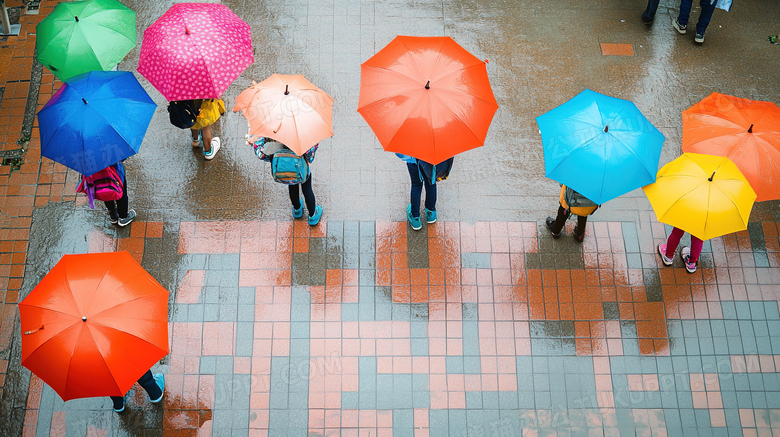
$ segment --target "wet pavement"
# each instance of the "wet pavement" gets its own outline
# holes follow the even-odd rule
[[[34,64],[35,26],[58,2],[44,0],[39,15],[21,15],[22,35],[0,39],[0,140],[5,156],[24,156],[20,169],[0,165],[0,435],[48,436],[213,435],[507,436],[534,435],[776,435],[780,429],[780,203],[757,203],[746,231],[706,241],[698,273],[688,276],[680,263],[664,268],[654,248],[671,230],[658,222],[640,189],[609,202],[591,217],[582,246],[569,238],[552,240],[542,222],[557,209],[558,184],[545,178],[541,142],[534,119],[587,88],[632,101],[666,137],[661,165],[680,155],[681,112],[714,91],[751,99],[777,101],[779,47],[765,40],[780,29],[780,8],[772,1],[739,2],[729,14],[717,9],[702,47],[671,29],[674,1],[664,0],[652,26],[640,23],[644,2],[511,1],[221,1],[251,25],[256,60],[224,94],[228,109],[242,89],[275,73],[301,74],[334,97],[334,138],[323,141],[313,165],[315,194],[326,213],[316,228],[292,219],[287,193],[244,143],[246,119],[230,112],[215,127],[224,147],[211,162],[189,146],[189,133],[169,125],[163,97],[138,74],[139,80],[159,106],[139,154],[126,162],[131,202],[139,217],[129,228],[112,228],[104,211],[91,209],[73,193],[78,175],[41,156],[37,121],[30,116],[61,86],[49,72]],[[154,368],[168,378],[164,403],[153,404],[138,386],[130,391],[125,413],[115,414],[107,398],[64,401],[20,364],[20,337],[17,304],[64,254],[127,250],[170,292],[171,353]],[[414,233],[404,222],[409,182],[403,163],[383,150],[357,110],[361,64],[399,34],[448,36],[488,63],[488,72],[499,106],[484,147],[459,155],[450,178],[439,186],[438,222]],[[122,1],[138,13],[139,44],[118,68],[133,71],[137,65],[143,31],[174,2]]]

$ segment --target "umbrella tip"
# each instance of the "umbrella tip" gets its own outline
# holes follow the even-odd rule
[[[715,172],[713,172],[711,176],[711,177],[708,178],[708,181],[712,182],[715,174]]]
[[[609,126],[605,126],[603,132],[607,133],[609,128],[607,127]]]
[[[751,124],[750,128],[748,129],[748,133],[753,133],[752,129],[753,129],[754,124]]]
[[[285,90],[284,95],[288,95],[290,94],[289,91],[289,85],[286,85],[286,86]]]
[[[85,323],[87,321],[87,317],[85,316],[83,316],[82,319]]]
[[[79,22],[79,20],[78,16],[74,16],[76,22]]]
[[[82,97],[82,100],[84,104],[87,104],[87,100],[86,102],[85,98]]]
[[[190,34],[189,30],[187,26],[185,26],[185,33],[186,35],[190,35]]]
[[[428,80],[426,86],[425,84],[425,89],[430,89],[430,80]]]

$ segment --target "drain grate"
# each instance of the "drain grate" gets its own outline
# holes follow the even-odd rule
[[[19,170],[24,162],[22,155],[24,151],[23,149],[15,149],[17,150],[0,151],[0,165],[5,166],[10,166],[12,170]]]

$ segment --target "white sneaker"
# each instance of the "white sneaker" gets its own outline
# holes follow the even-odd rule
[[[211,149],[209,153],[204,152],[204,156],[206,160],[210,160],[214,158],[219,150],[220,148],[220,138],[218,137],[213,137],[211,143]]]

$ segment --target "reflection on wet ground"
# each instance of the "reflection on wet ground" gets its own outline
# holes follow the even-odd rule
[[[0,428],[10,435],[634,435],[768,435],[780,428],[779,202],[756,204],[747,231],[706,241],[698,273],[688,276],[677,257],[674,267],[662,267],[654,248],[671,230],[657,221],[642,193],[636,191],[609,202],[590,218],[584,243],[550,237],[542,220],[555,211],[559,185],[544,177],[542,146],[534,118],[587,88],[632,101],[666,137],[661,164],[680,155],[681,111],[714,91],[760,100],[777,99],[776,47],[764,41],[780,21],[780,11],[763,3],[737,5],[731,13],[717,11],[703,46],[675,33],[668,23],[676,13],[674,1],[663,1],[654,24],[646,27],[639,19],[644,4],[524,1],[389,1],[222,1],[252,26],[256,62],[229,88],[224,98],[229,109],[240,91],[274,73],[301,74],[334,97],[334,137],[322,142],[313,167],[315,193],[326,214],[316,228],[291,219],[288,195],[244,142],[246,119],[231,112],[215,127],[224,147],[212,162],[189,145],[189,134],[169,125],[164,100],[141,76],[137,77],[159,106],[140,153],[127,161],[131,203],[140,218],[127,228],[112,227],[101,210],[92,211],[73,192],[77,175],[38,156],[36,128],[24,167],[15,173],[0,165],[4,185],[0,266],[4,280],[0,330]],[[64,401],[22,366],[16,305],[64,254],[127,250],[170,292],[170,354],[154,368],[167,376],[165,402],[153,405],[138,386],[128,394],[126,412],[117,415],[104,398]],[[439,222],[412,232],[404,221],[409,181],[402,162],[383,150],[357,111],[360,65],[397,35],[449,35],[479,58],[489,60],[488,71],[499,106],[484,147],[459,155],[450,179],[439,186]],[[0,130],[5,150],[15,148],[28,95],[30,70],[15,67],[31,60],[35,19],[23,17],[26,35],[0,42],[0,59],[11,58],[0,105]],[[174,2],[122,1],[137,12],[139,35]],[[40,105],[60,86],[45,69],[40,85]],[[602,44],[630,44],[634,56],[604,56]],[[141,45],[119,67],[134,71]],[[56,2],[43,1],[44,16]]]

